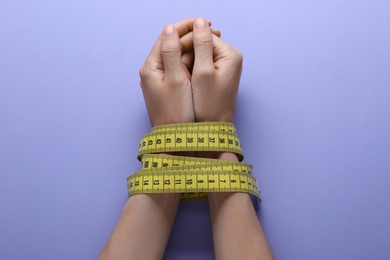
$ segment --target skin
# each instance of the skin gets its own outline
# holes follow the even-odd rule
[[[195,19],[190,18],[172,25],[167,25],[155,43],[140,70],[141,86],[152,126],[171,123],[224,121],[233,122],[237,94],[242,68],[242,53],[219,38],[221,32],[210,28],[210,22],[202,18]],[[99,259],[162,259],[173,224],[180,199],[180,194],[142,194],[131,196],[128,200],[118,222]],[[248,194],[242,193],[209,193],[209,202],[216,259],[273,259],[272,254]],[[225,160],[238,161],[237,155],[229,153],[203,153],[201,157],[211,157]]]

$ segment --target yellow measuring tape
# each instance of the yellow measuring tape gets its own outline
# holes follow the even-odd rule
[[[193,157],[176,156],[157,153],[213,151],[235,153],[242,162],[243,154],[237,132],[232,123],[217,123],[192,123],[163,125],[152,128],[151,132],[143,136],[140,142],[138,158],[142,163],[142,169],[134,174],[128,177],[128,192],[129,196],[136,194],[149,193],[182,193],[182,200],[197,200],[207,198],[207,192],[245,192],[260,198],[259,186],[252,174],[252,165],[240,162],[233,162],[224,160]]]

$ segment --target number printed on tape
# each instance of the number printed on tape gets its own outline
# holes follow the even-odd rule
[[[154,127],[150,133],[142,137],[139,147],[138,159],[142,162],[142,169],[134,174],[128,177],[128,196],[144,193],[182,193],[182,200],[187,201],[205,199],[208,192],[245,192],[260,198],[260,191],[256,180],[252,175],[252,165],[240,162],[234,162],[223,160],[193,157],[176,156],[162,153],[182,152],[186,151],[190,152],[207,151],[230,152],[235,153],[242,162],[243,155],[236,129],[232,123],[191,123],[187,124],[173,124]]]

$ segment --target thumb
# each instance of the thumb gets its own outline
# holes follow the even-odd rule
[[[193,39],[194,48],[195,56],[194,69],[194,73],[202,75],[202,74],[209,75],[213,73],[215,69],[214,65],[213,56],[213,44],[212,33],[207,21],[203,18],[196,19],[194,24]]]
[[[177,31],[173,25],[167,25],[164,29],[161,38],[161,54],[164,66],[165,73],[165,77],[170,78],[175,78],[179,75],[183,75],[179,72],[183,72],[183,66],[181,60],[181,50],[179,38]]]

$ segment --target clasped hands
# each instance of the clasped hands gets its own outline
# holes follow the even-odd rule
[[[164,124],[200,122],[233,122],[236,100],[242,68],[243,57],[241,52],[228,44],[220,38],[221,32],[210,27],[211,23],[203,18],[189,18],[172,25],[166,25],[145,61],[140,70],[141,86],[152,126]]]

